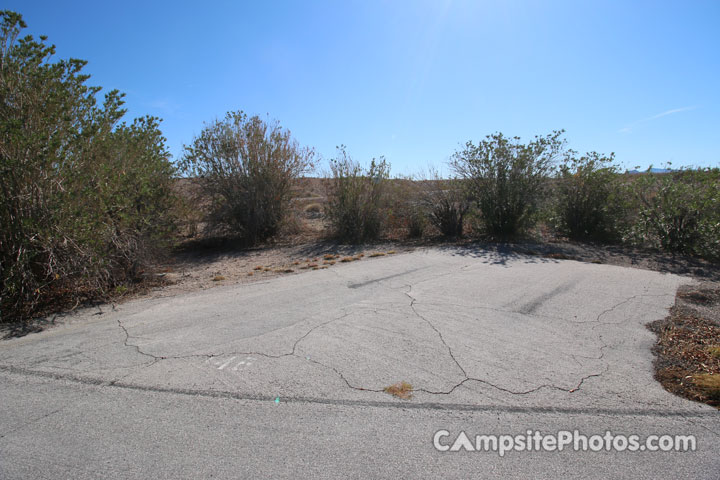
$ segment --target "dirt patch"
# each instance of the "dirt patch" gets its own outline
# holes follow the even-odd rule
[[[720,409],[720,306],[717,301],[720,296],[720,283],[705,282],[699,286],[687,286],[680,288],[676,296],[676,303],[667,318],[653,323],[647,326],[658,335],[658,341],[653,350],[656,356],[655,365],[655,376],[665,389],[673,393],[695,401],[703,402]]]
[[[679,292],[678,296],[685,301],[695,305],[710,306],[720,304],[720,291],[709,288],[704,289],[695,289],[687,291]]]
[[[164,285],[144,292],[142,296],[158,297],[171,296],[193,291],[234,284],[245,284],[264,281],[280,276],[298,274],[308,271],[339,267],[343,263],[362,261],[371,261],[371,254],[379,251],[388,256],[391,249],[399,249],[396,244],[384,244],[349,246],[319,240],[308,242],[301,238],[297,243],[272,244],[254,248],[244,248],[227,243],[220,243],[210,247],[192,245],[179,250],[166,262],[159,266]],[[413,249],[408,246],[400,250],[407,251]]]

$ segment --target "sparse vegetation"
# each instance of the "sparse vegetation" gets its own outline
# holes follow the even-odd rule
[[[466,190],[457,179],[445,180],[436,175],[432,182],[424,182],[423,194],[422,200],[425,205],[429,215],[430,222],[444,237],[461,237],[464,232],[464,222],[470,206],[470,201]]]
[[[211,201],[209,225],[216,231],[238,235],[247,243],[253,245],[276,234],[289,210],[291,187],[294,181],[312,166],[314,151],[299,145],[292,137],[289,131],[282,128],[277,122],[269,123],[256,116],[249,117],[241,111],[227,113],[225,118],[207,125],[191,145],[185,147],[185,152],[180,164],[184,173],[199,178],[204,193]]]
[[[385,200],[385,188],[389,173],[389,166],[383,158],[377,160],[373,159],[368,167],[364,168],[347,154],[345,147],[341,145],[338,149],[338,156],[330,161],[332,176],[328,182],[328,203],[326,211],[332,233],[339,240],[347,242],[361,242],[378,238],[383,228],[382,212]]]
[[[720,259],[720,168],[707,169],[685,169],[670,173],[658,174],[649,172],[639,177],[631,185],[631,191],[637,203],[637,218],[625,238],[637,244],[661,248],[666,251],[700,256],[712,259]]]
[[[418,207],[414,207],[408,213],[406,219],[407,222],[408,238],[421,238],[425,231],[428,223],[427,219],[427,215],[425,211]]]
[[[617,169],[613,164],[614,155],[607,157],[594,152],[578,157],[571,151],[570,154],[560,169],[556,193],[557,197],[556,204],[558,227],[572,239],[592,239],[609,240],[617,238],[621,229],[621,220],[626,210],[623,206],[620,181]]]
[[[486,234],[501,238],[512,237],[522,233],[532,224],[537,208],[547,184],[547,179],[554,167],[556,161],[563,152],[566,142],[560,138],[564,131],[556,131],[543,137],[538,137],[526,144],[521,143],[519,137],[509,138],[500,133],[490,135],[476,145],[471,141],[467,142],[464,148],[455,153],[451,162],[451,168],[462,178],[468,181],[472,199],[478,206],[481,215],[480,220]]]
[[[412,239],[418,239],[422,237],[428,225],[426,205],[420,201],[420,183],[410,178],[396,178],[388,181],[389,186],[388,191],[388,203],[389,205],[386,226],[388,230],[394,230],[398,233],[394,236],[400,237],[405,236]]]

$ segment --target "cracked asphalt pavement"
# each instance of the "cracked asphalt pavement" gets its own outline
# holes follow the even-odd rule
[[[140,300],[76,312],[44,332],[0,342],[0,478],[103,478],[376,477],[525,477],[652,478],[667,474],[679,478],[717,478],[720,471],[720,423],[717,410],[670,395],[653,378],[651,348],[656,338],[644,325],[666,315],[679,285],[692,282],[689,278],[636,269],[462,249],[427,249],[242,285],[230,285],[173,297]],[[693,452],[512,452],[503,457],[487,452],[438,453],[431,444],[435,430],[473,434],[522,434],[531,429],[548,433],[576,429],[587,435],[606,433],[696,435],[698,449]],[[386,395],[384,388],[402,380],[414,386],[410,401]]]

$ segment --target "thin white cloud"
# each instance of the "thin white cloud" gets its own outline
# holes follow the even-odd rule
[[[668,110],[659,114],[655,115],[644,120],[645,121],[647,121],[657,119],[666,116],[681,112],[693,110],[697,108],[696,106],[687,106],[689,107],[685,107],[674,109]]]
[[[632,132],[633,128],[640,124],[678,113],[694,110],[698,107],[696,106],[688,106],[680,108],[671,109],[649,117],[647,117],[632,123],[618,130],[619,133],[623,133],[627,134]]]

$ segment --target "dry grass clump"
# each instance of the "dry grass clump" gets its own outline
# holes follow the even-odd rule
[[[409,400],[412,396],[413,389],[412,385],[404,381],[392,385],[384,388],[384,392],[404,400]]]
[[[712,347],[708,347],[708,353],[715,358],[716,358],[720,359],[720,346],[710,346]]]
[[[720,402],[720,374],[700,374],[694,376],[693,379],[694,384],[703,391],[712,402]]]

